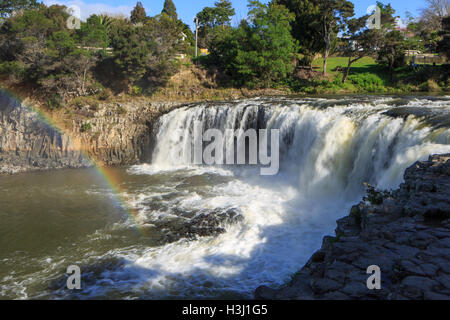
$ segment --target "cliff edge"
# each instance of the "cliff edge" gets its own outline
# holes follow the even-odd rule
[[[0,89],[0,174],[10,174],[27,171],[86,167],[94,165],[111,166],[132,165],[147,161],[150,156],[153,124],[158,116],[182,104],[167,102],[168,103],[150,102],[144,99],[117,103],[104,103],[96,105],[82,105],[76,108],[45,114],[44,110],[29,107],[26,102],[21,102]]]
[[[388,300],[417,299],[450,300],[450,154],[429,156],[428,161],[417,162],[405,171],[404,180],[399,189],[391,193],[378,192],[372,191],[368,198],[351,209],[350,215],[337,221],[336,237],[324,237],[321,249],[316,252],[299,272],[295,274],[289,283],[278,289],[271,289],[263,285],[255,290],[255,299],[331,299],[336,300],[359,299],[384,299]],[[367,280],[372,274],[367,274],[367,268],[373,264],[381,269],[381,289],[368,289]]]

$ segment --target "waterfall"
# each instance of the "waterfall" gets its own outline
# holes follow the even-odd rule
[[[442,153],[450,151],[450,132],[448,127],[433,124],[433,119],[426,111],[432,110],[433,117],[449,117],[448,102],[440,100],[428,99],[404,101],[397,101],[391,98],[363,99],[350,98],[337,100],[317,99],[256,99],[233,103],[211,103],[181,108],[163,116],[159,122],[156,146],[153,153],[152,164],[163,167],[192,166],[192,160],[188,155],[192,154],[193,144],[192,139],[195,121],[201,123],[203,130],[218,129],[223,133],[223,145],[227,146],[233,143],[233,136],[229,134],[230,130],[265,129],[278,129],[280,133],[280,172],[292,177],[296,177],[295,185],[305,195],[319,197],[333,195],[341,197],[347,197],[361,191],[364,181],[380,188],[394,188],[401,182],[404,169],[417,160],[424,159],[431,153]],[[229,152],[229,148],[224,150],[224,156]]]
[[[254,99],[232,102],[195,104],[177,109],[161,117],[155,127],[155,140],[151,162],[128,168],[127,174],[134,176],[133,191],[121,194],[138,213],[133,222],[122,227],[127,228],[136,222],[151,231],[144,244],[111,251],[111,255],[125,258],[124,265],[106,272],[94,280],[92,297],[107,296],[111,289],[103,284],[115,281],[114,292],[128,292],[130,297],[165,298],[252,298],[254,289],[261,285],[275,287],[289,281],[291,275],[300,269],[320,246],[324,235],[333,235],[337,219],[347,215],[351,206],[360,201],[364,191],[364,181],[383,189],[395,188],[401,183],[404,170],[416,161],[427,158],[429,154],[450,153],[449,99],[445,97],[412,99],[380,97],[331,98],[274,98]],[[234,131],[254,129],[279,130],[279,170],[276,175],[260,176],[260,165],[209,165],[192,163],[192,152],[195,148],[193,137],[196,126],[201,126],[201,130],[214,129],[219,131],[224,156],[233,151]],[[192,224],[201,225],[229,212],[238,214],[240,219],[219,225],[224,232],[191,238],[181,235],[184,224],[189,226],[187,233],[192,233]],[[164,234],[174,228],[176,240],[156,246],[146,244],[155,236]],[[208,143],[203,143],[200,147],[206,150]]]

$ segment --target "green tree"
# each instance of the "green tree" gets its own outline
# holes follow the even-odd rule
[[[224,28],[230,25],[231,17],[235,15],[235,11],[230,1],[225,0],[221,0],[216,2],[214,7],[205,7],[202,11],[197,14],[199,21],[199,30],[200,46],[210,48],[213,40],[218,35],[215,33],[220,33],[224,30],[217,30],[218,27]]]
[[[312,63],[316,54],[322,52],[324,47],[324,44],[321,37],[319,25],[320,23],[320,2],[317,0],[274,0],[277,4],[283,5],[291,11],[294,14],[295,18],[291,23],[293,37],[299,42],[299,50],[303,57],[301,63],[307,66],[311,66]]]
[[[251,87],[268,87],[276,85],[279,81],[287,77],[294,69],[293,59],[297,48],[295,39],[291,35],[291,23],[294,17],[284,6],[275,3],[263,4],[258,1],[249,1],[249,22],[243,20],[236,30],[230,29],[222,34],[213,52],[214,57],[231,77],[236,85],[245,85]]]
[[[0,0],[0,18],[5,18],[15,11],[22,10],[26,10],[36,8],[39,6],[37,0]]]
[[[179,19],[178,18],[176,8],[172,0],[165,0],[163,8],[161,13],[166,15],[175,20]]]
[[[377,40],[375,43],[377,47],[377,60],[379,63],[388,67],[391,82],[393,80],[395,67],[401,66],[405,61],[405,54],[404,52],[407,48],[404,36],[399,30],[395,30],[397,17],[395,15],[395,11],[390,4],[385,5],[381,2],[377,2],[377,6],[380,8],[381,14],[381,29],[376,30],[377,36]]]
[[[348,57],[348,62],[342,80],[345,83],[350,73],[352,64],[366,56],[371,56],[375,52],[377,40],[378,40],[377,33],[373,30],[365,28],[366,22],[369,16],[362,16],[364,17],[350,19],[347,24],[347,31],[344,35],[343,40],[343,54]]]
[[[134,9],[132,10],[130,18],[131,22],[135,24],[140,23],[141,23],[145,20],[146,16],[146,12],[141,2],[137,2],[137,3]]]
[[[108,33],[109,25],[107,17],[96,15],[92,15],[85,22],[81,24],[80,28],[77,32],[81,43],[83,46],[101,48],[106,49],[109,44],[109,40]]]
[[[325,76],[327,72],[327,64],[328,58],[333,49],[333,43],[336,43],[338,33],[345,30],[347,24],[347,20],[354,15],[354,7],[352,3],[346,0],[320,0],[319,10],[320,22],[320,31],[323,41],[323,75]]]
[[[448,16],[443,19],[442,26],[442,30],[440,33],[441,37],[442,35],[442,39],[439,43],[438,41],[437,51],[441,53],[448,58],[450,55],[450,16]]]
[[[141,29],[127,24],[115,26],[111,42],[114,52],[114,62],[127,85],[127,90],[130,90],[133,83],[141,79],[146,72],[148,64],[148,57],[149,53],[148,44],[140,33]]]

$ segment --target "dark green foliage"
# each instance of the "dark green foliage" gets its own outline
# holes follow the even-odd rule
[[[199,36],[200,40],[199,43],[200,47],[211,48],[212,43],[214,39],[222,33],[226,27],[230,25],[231,17],[235,15],[235,11],[232,6],[231,2],[226,0],[221,0],[216,2],[214,7],[205,7],[202,11],[197,14],[199,21]]]
[[[390,197],[391,195],[390,191],[384,190],[379,190],[369,184],[366,184],[366,195],[363,199],[364,201],[368,201],[369,202],[373,205],[379,205],[383,204],[384,200]]]
[[[318,27],[320,22],[319,13],[320,11],[319,2],[315,0],[276,0],[276,3],[286,6],[295,16],[295,18],[291,23],[293,37],[297,40],[300,45],[299,50],[305,56],[300,63],[311,66],[315,55],[323,50],[323,41],[321,41]]]
[[[80,129],[80,132],[86,132],[91,130],[92,126],[89,122],[84,122],[86,123],[83,123]]]
[[[237,29],[231,29],[218,36],[215,42],[213,56],[216,60],[232,78],[235,84],[251,87],[272,87],[292,72],[294,67],[293,63],[294,55],[297,50],[296,42],[291,35],[290,23],[295,17],[283,6],[273,3],[263,4],[258,1],[249,1],[249,22],[243,20]]]
[[[26,10],[34,8],[37,8],[39,5],[37,1],[35,0],[0,0],[0,18],[4,18],[9,16],[10,15],[14,12],[20,10]]]
[[[443,28],[440,34],[442,36],[442,40],[438,42],[437,49],[438,51],[447,57],[450,57],[450,16],[448,16],[444,18],[442,22]]]
[[[172,0],[165,0],[162,12],[160,13],[164,14],[173,19],[176,20],[178,19],[176,8]]]
[[[77,32],[79,39],[80,43],[88,47],[100,48],[105,49],[109,46],[109,40],[108,33],[110,29],[110,20],[107,16],[91,15],[86,21],[86,23],[82,23],[80,28]]]
[[[63,101],[60,95],[56,94],[52,94],[47,102],[47,105],[50,110],[54,110],[58,109],[62,107]]]
[[[141,23],[145,20],[146,16],[146,12],[141,2],[137,2],[137,3],[135,7],[132,11],[130,17],[131,22],[134,24]]]

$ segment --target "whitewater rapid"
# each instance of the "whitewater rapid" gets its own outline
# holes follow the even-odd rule
[[[135,221],[129,220],[113,228],[131,228],[136,222],[144,228],[151,228],[156,222],[190,218],[200,213],[232,209],[244,216],[242,221],[223,226],[226,232],[215,236],[184,239],[158,246],[147,246],[143,243],[109,251],[107,256],[120,257],[123,262],[120,266],[104,270],[88,281],[89,286],[81,293],[81,297],[108,297],[113,292],[126,292],[125,298],[252,298],[254,289],[260,285],[277,286],[289,280],[291,275],[301,268],[320,246],[323,236],[333,234],[336,219],[348,214],[350,207],[362,198],[366,182],[383,189],[394,189],[401,183],[404,170],[417,160],[426,159],[430,154],[450,153],[450,98],[349,97],[332,99],[310,98],[262,98],[233,102],[197,104],[180,108],[162,116],[155,128],[152,158],[147,163],[129,168],[128,174],[134,176],[151,176],[155,183],[141,186],[133,193],[121,194],[138,213]],[[203,129],[215,128],[224,132],[228,129],[278,129],[280,133],[280,172],[274,176],[260,176],[257,166],[216,166],[194,165],[185,157],[186,149],[194,147],[190,139],[196,121],[202,122]],[[224,135],[224,146],[232,139]],[[56,294],[64,298],[64,291]]]
[[[360,199],[364,190],[363,183],[367,182],[384,189],[396,188],[401,182],[403,171],[415,161],[426,158],[431,154],[450,152],[450,128],[431,124],[430,119],[409,114],[395,117],[384,112],[395,109],[410,110],[421,108],[433,111],[433,115],[450,115],[449,99],[419,99],[401,100],[392,98],[343,99],[256,99],[231,103],[209,103],[181,108],[161,117],[157,128],[156,143],[150,164],[133,167],[128,171],[132,174],[141,175],[171,172],[176,175],[209,175],[232,177],[228,182],[205,186],[203,192],[182,193],[171,205],[180,210],[195,210],[222,208],[239,208],[245,219],[243,223],[226,226],[227,232],[217,237],[188,241],[183,240],[158,248],[151,248],[134,260],[134,264],[146,270],[158,270],[158,277],[145,280],[149,291],[173,292],[174,297],[220,297],[232,293],[250,298],[254,289],[261,284],[278,285],[289,279],[290,275],[300,268],[320,245],[322,236],[332,233],[337,218],[345,215],[352,204]],[[215,128],[223,132],[227,129],[280,129],[281,168],[278,175],[271,177],[261,177],[254,166],[193,166],[185,156],[185,149],[193,147],[190,139],[195,121],[201,121],[204,129]],[[170,215],[170,211],[152,212],[140,207],[143,221],[152,217]],[[153,195],[144,195],[133,203],[137,206]]]

